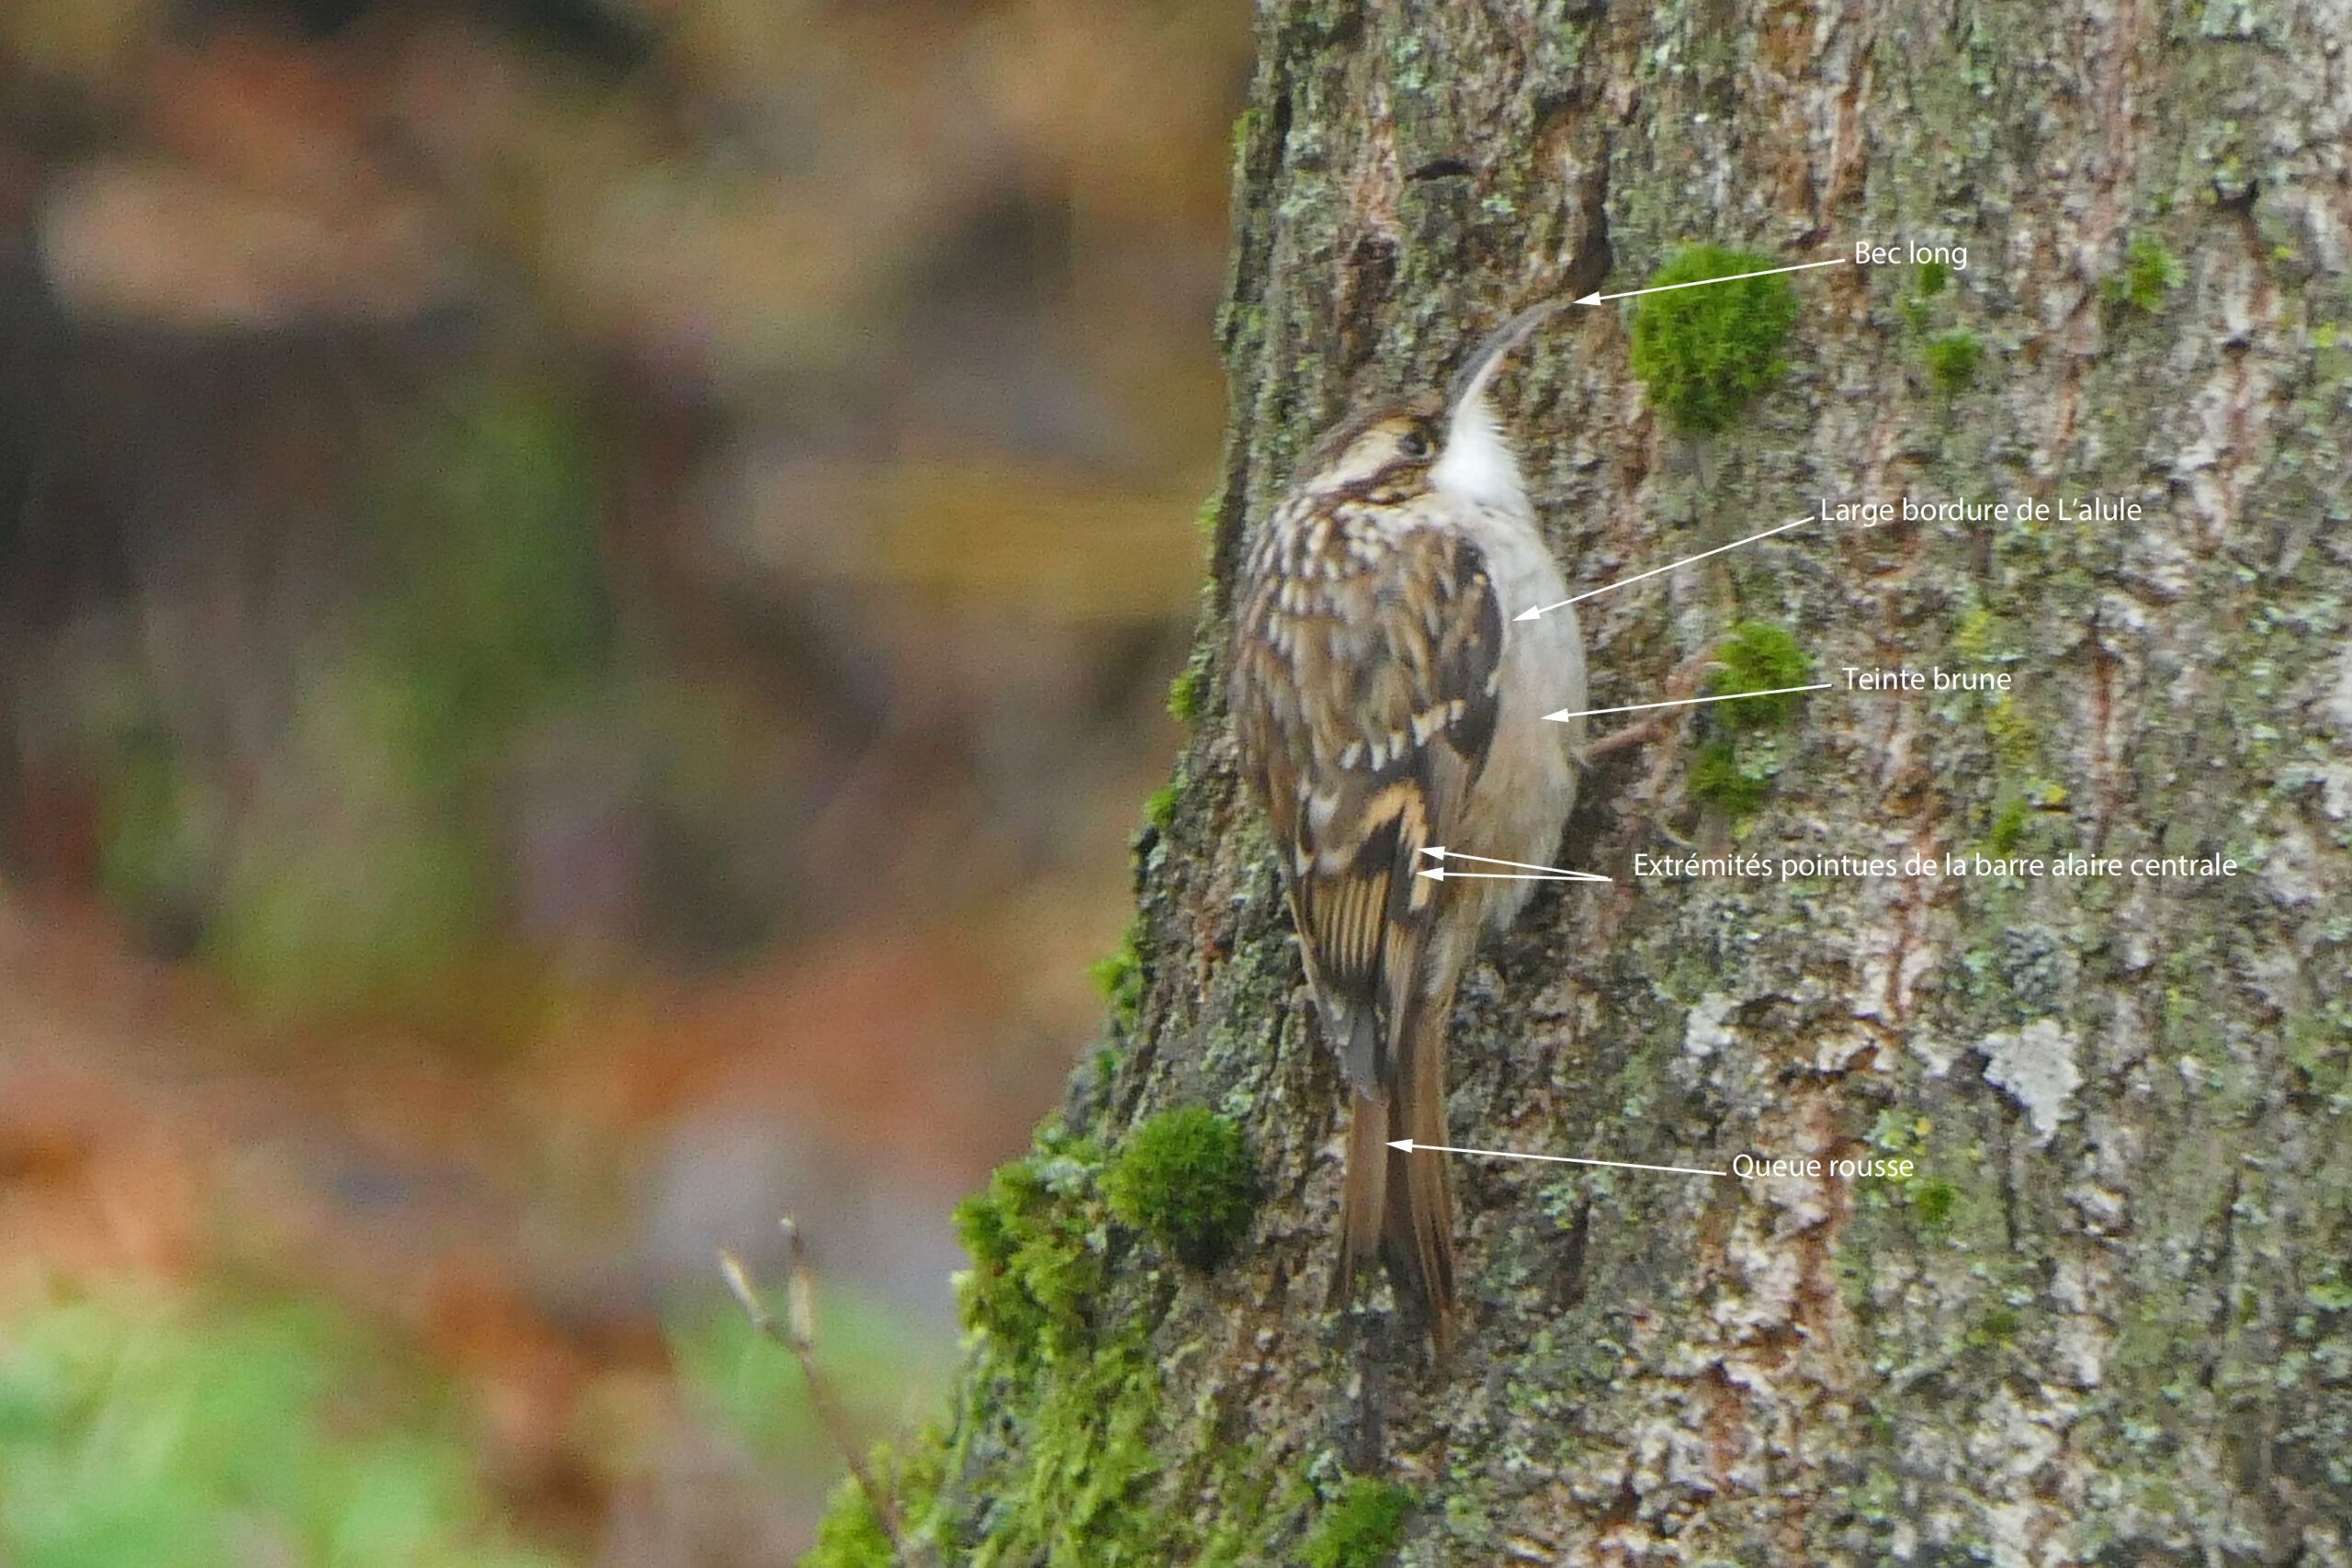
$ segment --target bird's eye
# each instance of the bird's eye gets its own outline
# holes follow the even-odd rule
[[[1406,457],[1418,459],[1428,457],[1430,452],[1430,444],[1427,434],[1418,429],[1410,429],[1403,435],[1399,443],[1399,449]]]

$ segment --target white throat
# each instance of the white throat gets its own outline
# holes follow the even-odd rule
[[[1516,458],[1483,392],[1477,392],[1463,399],[1453,416],[1442,457],[1430,472],[1430,486],[1440,493],[1474,504],[1523,512],[1527,506],[1524,484]]]

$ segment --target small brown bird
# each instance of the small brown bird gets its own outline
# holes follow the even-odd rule
[[[1451,1351],[1456,1313],[1447,1155],[1391,1149],[1392,1139],[1446,1145],[1444,1036],[1456,989],[1484,928],[1506,929],[1533,889],[1532,881],[1425,876],[1424,846],[1522,863],[1549,862],[1575,798],[1580,725],[1544,722],[1544,712],[1583,706],[1587,686],[1579,630],[1572,609],[1519,621],[1517,615],[1568,597],[1487,395],[1498,366],[1550,310],[1547,305],[1519,314],[1477,348],[1443,399],[1426,394],[1363,411],[1317,444],[1254,539],[1238,585],[1230,700],[1243,773],[1271,818],[1309,984],[1349,1089],[1341,1248],[1331,1295],[1344,1302],[1365,1258],[1385,1248],[1392,1276],[1426,1302],[1440,1354]]]

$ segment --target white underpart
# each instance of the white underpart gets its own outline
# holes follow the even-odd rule
[[[1430,472],[1430,484],[1437,491],[1470,503],[1524,513],[1528,507],[1523,480],[1515,457],[1482,389],[1464,398],[1452,418],[1442,457]]]
[[[1476,504],[1461,507],[1457,525],[1480,549],[1503,616],[1498,710],[1493,739],[1472,804],[1449,843],[1466,852],[1525,863],[1551,864],[1577,790],[1572,750],[1582,743],[1583,720],[1550,725],[1540,716],[1561,706],[1580,710],[1586,704],[1587,682],[1580,632],[1573,609],[1563,609],[1530,624],[1511,619],[1514,606],[1565,601],[1568,591],[1523,498],[1513,505]],[[1502,880],[1483,883],[1486,922],[1496,931],[1508,926],[1537,886],[1533,881]],[[1516,466],[1508,469],[1516,487]]]

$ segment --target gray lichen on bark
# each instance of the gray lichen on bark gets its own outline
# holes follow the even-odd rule
[[[1766,5],[1749,0],[1383,6],[1262,0],[1260,66],[1238,145],[1234,279],[1223,320],[1233,407],[1204,645],[1216,647],[1236,547],[1317,431],[1365,391],[1429,379],[1502,313],[1564,287],[1635,288],[1679,243],[1702,239],[1809,261],[1866,241],[1966,245],[1969,265],[1931,294],[1909,266],[1809,273],[1781,384],[1703,445],[1665,428],[1628,371],[1624,306],[1567,313],[1511,382],[1510,412],[1571,583],[1587,588],[1845,499],[2133,501],[2143,517],[1803,530],[1587,605],[1595,705],[1644,702],[1746,618],[1788,627],[1819,665],[2008,670],[2013,694],[1823,692],[1770,741],[1770,795],[1736,820],[1691,794],[1688,738],[1602,761],[1563,852],[1618,885],[1550,891],[1468,985],[1456,1019],[1451,1119],[1457,1143],[1683,1165],[1756,1155],[1911,1157],[1912,1180],[1716,1180],[1487,1162],[1459,1166],[1464,1353],[1437,1372],[1403,1336],[1319,1310],[1332,1254],[1337,1081],[1311,1026],[1263,831],[1241,801],[1217,705],[1196,726],[1173,818],[1139,851],[1141,1002],[1074,1088],[1067,1122],[1099,1149],[1168,1105],[1212,1104],[1244,1124],[1270,1195],[1236,1256],[1204,1275],[1114,1235],[1092,1321],[1157,1361],[1148,1462],[1118,1470],[1110,1506],[1152,1524],[1169,1555],[1090,1555],[1085,1532],[1014,1551],[1000,1529],[1008,1487],[1052,1508],[1102,1475],[1025,1452],[1041,1385],[975,1352],[931,1529],[984,1561],[1290,1561],[1351,1466],[1410,1488],[1405,1562],[2352,1562],[2352,534],[2343,435],[2352,425],[2352,44],[2343,0]],[[1631,860],[1676,843],[1758,855],[2233,857],[2234,877],[1634,878]],[[1972,382],[1939,387],[1924,367],[1927,337],[1964,327],[1985,349]]]

